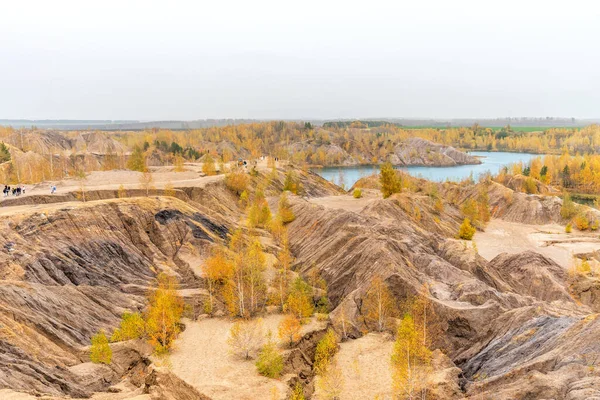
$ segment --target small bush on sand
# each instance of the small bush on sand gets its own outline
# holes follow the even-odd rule
[[[572,227],[571,223],[568,223],[565,228],[565,232],[567,233],[571,233],[572,231]]]
[[[90,360],[94,363],[110,364],[112,359],[112,351],[108,343],[108,339],[105,334],[104,331],[100,331],[98,334],[94,335],[91,339]]]
[[[469,219],[465,218],[459,229],[458,236],[461,239],[467,240],[471,240],[475,234],[476,230],[471,224]]]
[[[271,378],[279,378],[283,369],[283,358],[281,353],[276,344],[273,340],[269,339],[267,343],[262,348],[259,353],[256,363],[257,370],[262,375]]]

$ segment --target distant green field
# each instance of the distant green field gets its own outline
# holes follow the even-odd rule
[[[541,127],[529,126],[511,126],[512,131],[527,132],[531,132],[544,131],[548,129],[555,128],[572,128],[574,127],[558,126],[545,126]],[[436,126],[416,125],[418,126],[403,126],[403,128],[408,129],[445,129],[448,127]],[[501,130],[504,127],[483,127],[485,128],[489,128],[495,131]],[[449,128],[459,128],[459,126],[452,126]]]
[[[574,127],[558,126],[547,126],[541,127],[515,126],[511,126],[511,129],[514,131],[528,132],[543,131],[554,128],[572,128]],[[490,127],[491,129],[496,130],[500,130],[504,127]]]

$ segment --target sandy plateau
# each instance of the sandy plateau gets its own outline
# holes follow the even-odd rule
[[[479,254],[488,260],[492,260],[497,255],[503,253],[514,254],[529,250],[537,252],[546,256],[565,268],[572,266],[574,255],[582,253],[589,253],[600,250],[600,238],[598,233],[591,232],[585,233],[574,230],[572,233],[565,233],[565,227],[557,224],[531,225],[494,219],[487,226],[484,232],[478,232],[474,238]]]

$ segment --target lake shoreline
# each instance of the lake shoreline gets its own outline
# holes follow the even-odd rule
[[[544,155],[529,153],[507,152],[491,152],[473,151],[468,154],[482,161],[478,164],[458,164],[450,166],[419,165],[395,165],[394,168],[401,170],[413,176],[436,182],[451,181],[460,181],[471,176],[476,179],[481,175],[488,172],[494,174],[498,173],[504,167],[517,162],[521,162],[528,163],[531,159]],[[315,168],[310,168],[310,170],[327,180],[339,184],[340,180],[346,186],[351,187],[361,178],[371,175],[378,172],[379,168],[379,164],[363,164],[361,165],[331,166]]]

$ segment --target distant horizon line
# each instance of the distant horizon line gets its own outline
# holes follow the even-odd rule
[[[578,117],[548,116],[542,117],[532,116],[510,117],[401,117],[385,117],[345,117],[315,118],[311,117],[285,118],[235,117],[184,119],[104,119],[100,118],[96,119],[74,118],[0,118],[0,122],[36,122],[79,123],[83,122],[106,123],[140,123],[163,122],[185,122],[208,121],[285,121],[322,121],[326,122],[335,121],[431,121],[439,122],[452,121],[489,121],[506,120],[525,121],[529,120],[534,121],[600,121],[600,117]]]

